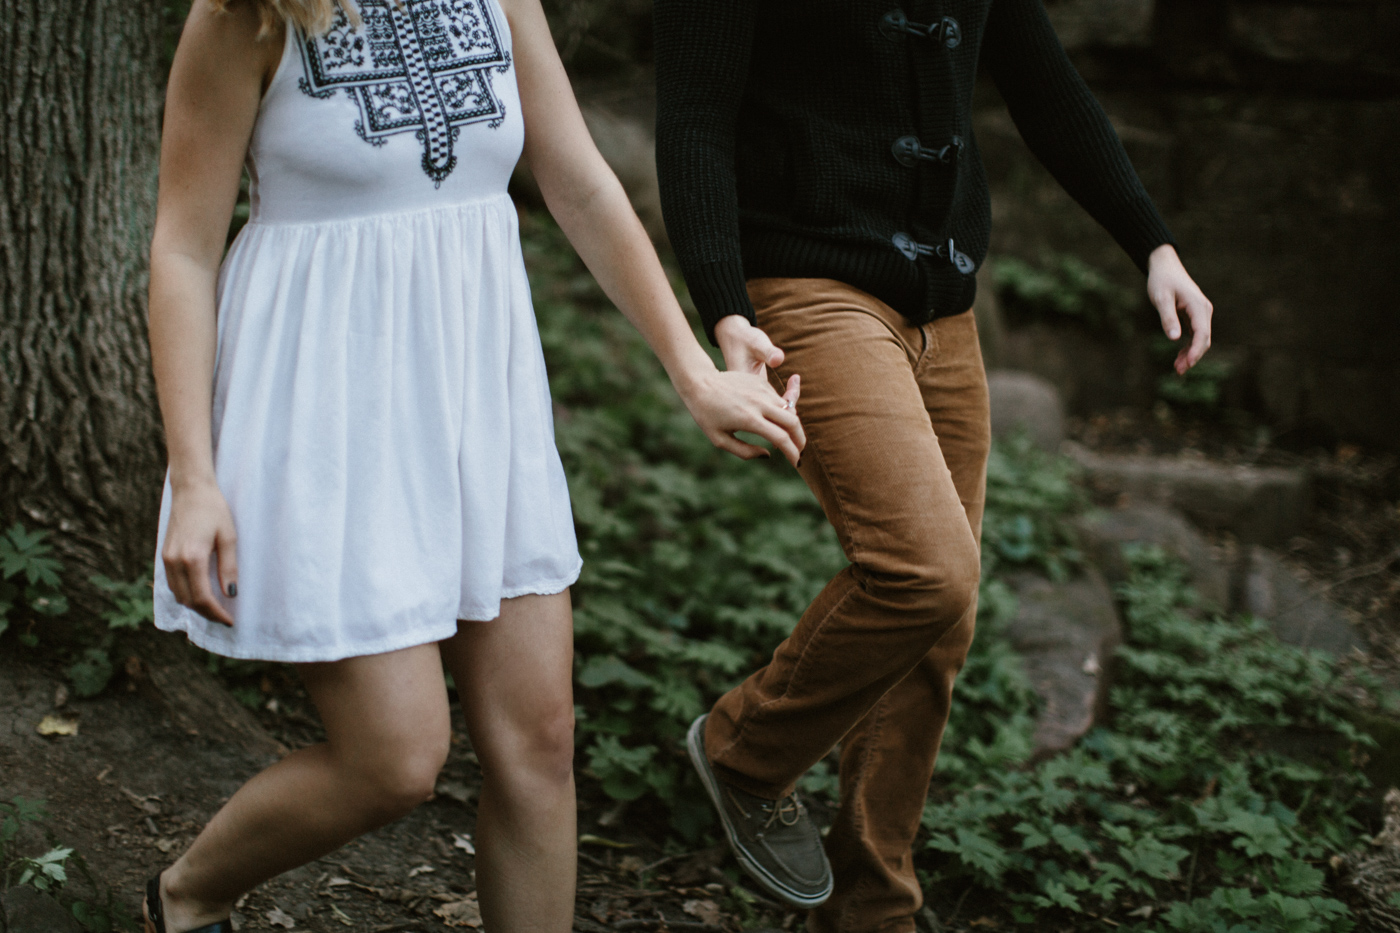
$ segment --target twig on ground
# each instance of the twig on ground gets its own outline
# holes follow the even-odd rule
[[[667,856],[666,856],[638,870],[637,874],[641,875],[650,873],[665,864],[679,858],[687,857],[693,853],[681,853]]]
[[[1330,590],[1337,586],[1385,571],[1393,563],[1400,560],[1400,546],[1387,555],[1379,559],[1360,566],[1341,574],[1323,586],[1323,590]]]
[[[663,918],[636,918],[617,921],[612,926],[613,930],[623,933],[630,930],[640,930],[663,926],[672,930],[689,931],[696,933],[718,933],[722,930],[721,926],[693,921],[670,921]]]

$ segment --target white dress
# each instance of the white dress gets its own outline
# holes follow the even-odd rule
[[[237,624],[225,628],[177,604],[156,557],[156,624],[222,656],[298,662],[335,660],[437,641],[454,635],[458,620],[494,620],[504,597],[561,592],[581,570],[566,482],[554,443],[551,401],[507,182],[522,148],[523,128],[506,19],[494,0],[358,0],[364,25],[354,29],[342,12],[328,35],[309,40],[290,28],[281,63],[263,99],[249,148],[251,216],[223,262],[218,284],[218,343],[213,406],[213,445],[217,479],[235,518],[239,570],[237,598],[222,598]],[[159,521],[162,545],[172,499],[167,482]]]

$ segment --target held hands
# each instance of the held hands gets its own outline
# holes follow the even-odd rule
[[[236,536],[232,514],[221,492],[214,483],[210,482],[174,492],[162,555],[169,585],[179,603],[196,611],[209,620],[232,626],[233,618],[218,600],[210,585],[209,562],[212,554],[216,559],[220,589],[228,596],[235,596],[237,575]]]
[[[1182,330],[1179,312],[1185,311],[1192,330],[1192,338],[1188,347],[1182,349],[1175,360],[1175,371],[1182,376],[1201,359],[1211,344],[1211,324],[1213,306],[1186,271],[1174,247],[1165,243],[1152,252],[1149,258],[1148,293],[1161,318],[1163,329],[1168,338],[1174,341],[1181,338]]]
[[[768,451],[735,438],[734,432],[743,431],[757,435],[773,444],[796,466],[807,440],[795,410],[800,393],[800,377],[794,374],[788,381],[785,392],[780,396],[767,380],[766,367],[781,365],[783,352],[775,347],[764,333],[741,316],[731,315],[722,319],[716,327],[716,336],[726,362],[727,372],[710,371],[700,377],[689,391],[682,391],[682,398],[696,421],[714,445],[743,459],[752,459],[769,455]]]

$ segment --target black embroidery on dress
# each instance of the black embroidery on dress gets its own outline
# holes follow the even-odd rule
[[[503,123],[506,110],[492,88],[491,73],[506,73],[512,62],[484,0],[359,0],[362,28],[353,28],[344,10],[338,9],[333,24],[325,35],[299,41],[306,73],[298,87],[308,95],[323,99],[342,87],[358,104],[362,117],[353,125],[358,136],[376,146],[383,145],[387,136],[411,131],[424,146],[422,169],[438,185],[454,170],[457,162],[453,147],[462,126],[483,121],[494,130]]]

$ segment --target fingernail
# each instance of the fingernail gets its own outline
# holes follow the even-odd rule
[[[227,596],[234,599],[237,595],[237,586],[236,582],[230,582],[227,586]]]

